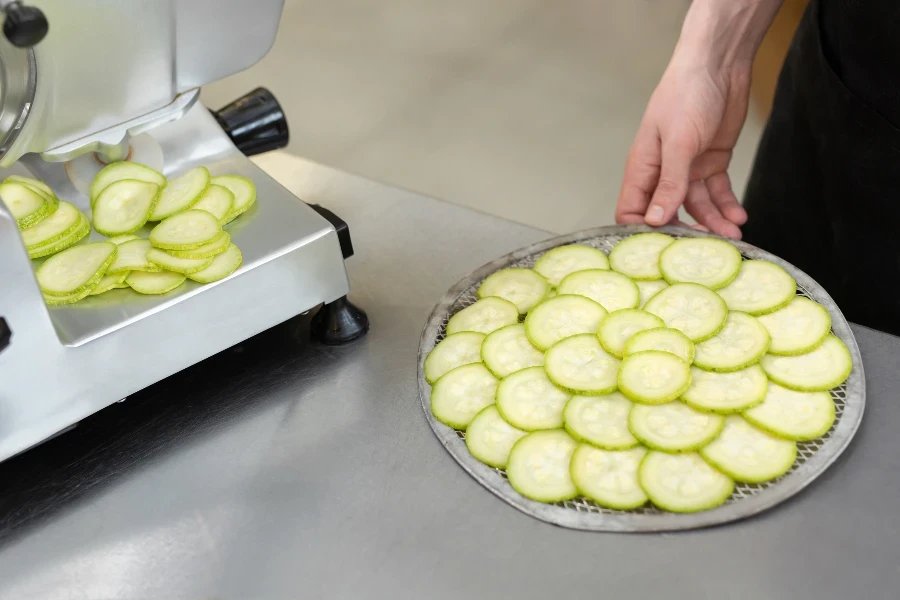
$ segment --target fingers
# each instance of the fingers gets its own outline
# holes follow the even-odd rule
[[[643,223],[652,192],[655,188],[659,176],[660,154],[660,145],[658,136],[652,128],[641,126],[629,152],[622,185],[617,203],[615,216],[616,222],[621,224],[636,223]]]
[[[656,226],[662,225],[672,220],[687,196],[691,164],[698,150],[698,143],[691,141],[690,137],[675,135],[662,141],[661,165],[658,182],[646,213],[646,221],[649,225]]]
[[[712,201],[716,205],[723,216],[733,223],[739,226],[745,224],[748,218],[745,209],[741,206],[732,190],[730,179],[727,173],[723,171],[712,175],[706,179],[707,188]]]
[[[735,239],[740,239],[741,233],[737,225],[724,217],[717,206],[712,201],[706,183],[702,181],[691,182],[685,203],[685,210],[700,224],[705,226],[712,232]]]

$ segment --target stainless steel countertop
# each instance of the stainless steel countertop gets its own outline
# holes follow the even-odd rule
[[[350,223],[356,255],[348,261],[353,300],[368,312],[372,329],[365,339],[341,349],[307,343],[308,316],[295,319],[176,375],[92,417],[75,430],[0,466],[0,598],[542,598],[667,598],[791,599],[896,598],[900,581],[900,402],[899,338],[855,326],[866,369],[868,401],[862,428],[844,456],[819,480],[793,500],[752,520],[713,529],[671,535],[579,533],[538,522],[505,505],[471,479],[442,448],[424,419],[416,390],[416,352],[421,328],[434,302],[457,280],[485,262],[550,234],[295,160],[285,174],[295,192],[334,211]]]

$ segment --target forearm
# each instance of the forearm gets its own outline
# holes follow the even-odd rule
[[[784,0],[694,0],[686,16],[672,61],[705,65],[715,71],[734,66],[750,66],[757,51]]]

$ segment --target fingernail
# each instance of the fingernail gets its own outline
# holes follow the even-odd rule
[[[664,215],[664,211],[661,206],[655,205],[657,206],[651,206],[648,211],[646,217],[648,222],[652,224],[661,224]]]

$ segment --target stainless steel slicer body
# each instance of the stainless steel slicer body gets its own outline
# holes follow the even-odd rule
[[[149,2],[142,0],[34,0],[49,22],[49,34],[35,46],[21,49],[1,37],[0,179],[14,172],[44,180],[60,197],[90,215],[84,182],[106,161],[128,158],[161,169],[169,178],[201,164],[215,174],[233,173],[251,178],[257,187],[257,205],[226,228],[244,255],[243,266],[226,280],[203,286],[190,282],[164,296],[142,296],[128,289],[114,290],[67,307],[46,307],[14,219],[0,200],[0,315],[12,331],[11,343],[0,351],[0,461],[56,435],[89,415],[199,361],[309,309],[345,297],[349,288],[337,231],[331,223],[259,170],[236,146],[211,112],[197,100],[200,86],[251,66],[269,50],[278,26],[283,0],[164,0]],[[0,10],[11,3],[0,1]]]

